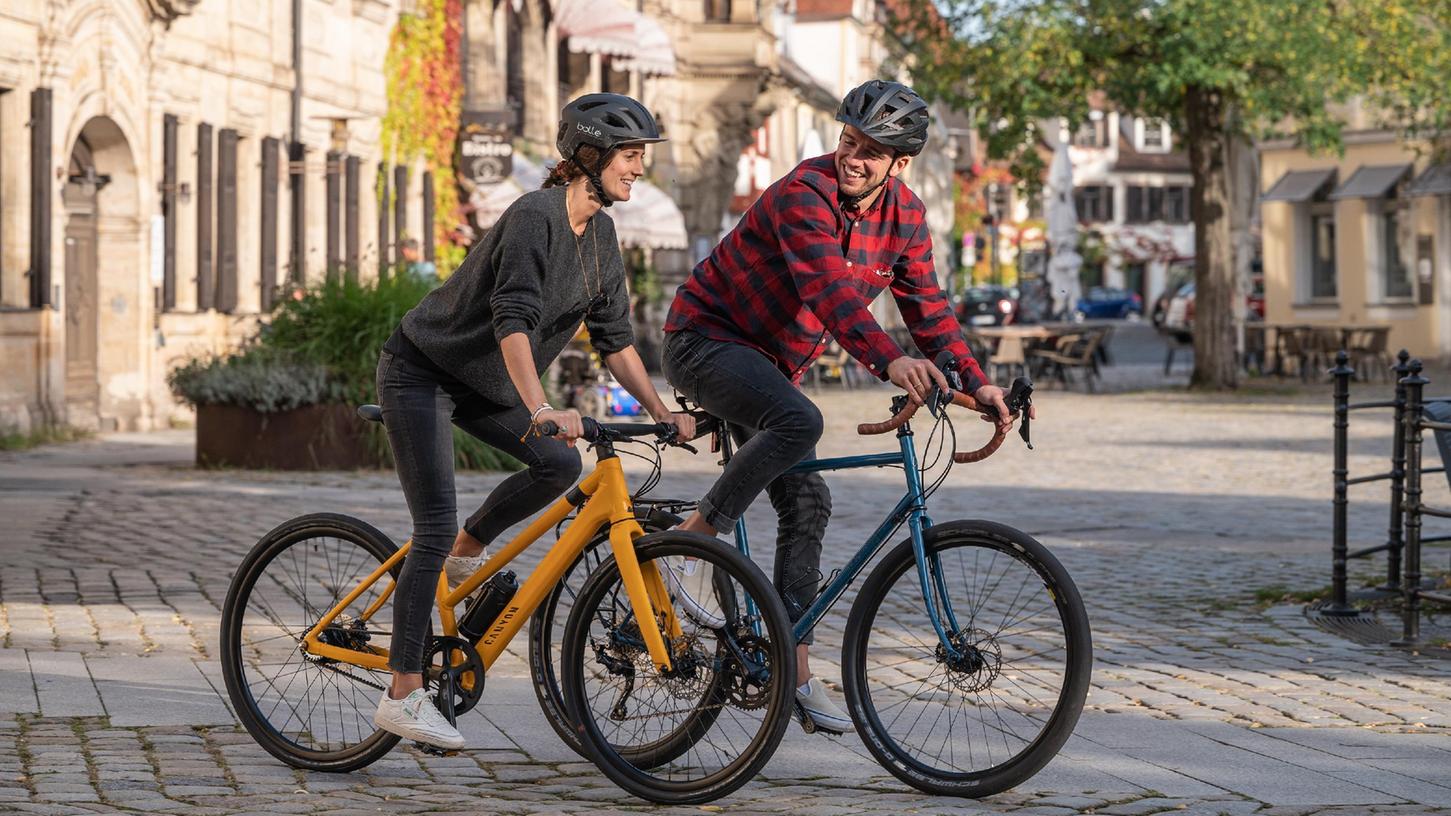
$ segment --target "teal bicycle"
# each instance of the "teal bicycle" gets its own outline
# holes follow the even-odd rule
[[[918,407],[899,396],[892,403],[893,419],[858,427],[862,434],[896,433],[899,451],[802,462],[792,470],[800,472],[896,467],[904,473],[905,493],[851,559],[828,579],[808,608],[801,611],[792,633],[798,641],[818,625],[904,525],[909,534],[879,560],[853,601],[843,639],[841,664],[848,708],[861,738],[874,757],[899,779],[927,793],[978,798],[1007,790],[1032,777],[1055,756],[1074,729],[1086,699],[1093,661],[1089,618],[1073,580],[1052,553],[1032,536],[1006,525],[986,520],[933,521],[926,504],[953,464],[979,461],[994,452],[1004,440],[1001,432],[976,452],[959,452],[947,407],[954,405],[996,416],[961,392],[934,393],[927,405],[934,419],[926,447],[933,462],[920,463],[911,421]],[[580,720],[569,712],[588,711],[583,728],[608,717],[596,708],[619,703],[603,691],[612,682],[611,667],[578,653],[564,657],[585,670],[567,698],[548,671],[536,675],[536,689],[556,729],[577,739]],[[693,503],[634,497],[636,515],[665,527],[693,508]],[[734,441],[723,423],[697,411],[698,427],[713,435],[713,448],[728,462]],[[1019,379],[1009,395],[1010,410],[1023,416],[1020,433],[1031,449],[1026,410],[1031,404],[1031,383]],[[748,533],[743,521],[735,529],[736,546],[749,556]],[[614,637],[602,621],[591,636],[603,643]],[[927,481],[950,441],[949,464]],[[555,601],[567,607],[573,593],[567,580]],[[570,615],[570,628],[589,624]],[[744,700],[721,690],[737,706]],[[797,712],[806,728],[812,720]]]

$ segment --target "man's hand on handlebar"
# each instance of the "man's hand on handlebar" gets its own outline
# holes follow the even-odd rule
[[[981,415],[984,421],[995,422],[999,429],[1005,433],[1013,427],[1015,417],[1010,411],[1006,401],[1007,393],[1003,388],[990,384],[985,384],[971,395],[983,406],[991,405],[996,409],[998,416],[994,418],[986,414]],[[1028,417],[1036,420],[1036,407],[1031,405],[1028,409]]]
[[[894,360],[888,365],[887,374],[891,382],[906,391],[916,405],[924,405],[931,394],[934,386],[944,391],[949,390],[949,385],[941,370],[931,362],[904,355]]]

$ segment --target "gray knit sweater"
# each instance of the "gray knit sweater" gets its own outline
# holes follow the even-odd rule
[[[404,316],[401,329],[410,341],[438,366],[495,404],[510,406],[521,402],[504,365],[500,342],[507,336],[521,331],[530,337],[536,366],[540,375],[572,339],[583,319],[593,345],[603,356],[633,345],[623,264],[612,219],[601,212],[592,217],[578,241],[568,223],[565,188],[557,187],[525,193],[506,210],[449,279]]]

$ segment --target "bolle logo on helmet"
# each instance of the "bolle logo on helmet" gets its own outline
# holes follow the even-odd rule
[[[603,135],[601,130],[581,122],[576,124],[576,130],[594,138],[599,138]]]

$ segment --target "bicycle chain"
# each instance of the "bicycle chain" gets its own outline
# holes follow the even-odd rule
[[[343,669],[339,668],[333,663],[322,662],[327,659],[311,655],[306,655],[305,658],[313,665],[336,673],[362,684],[373,688],[380,691],[386,691],[387,687],[381,683],[375,682],[355,675]]]

